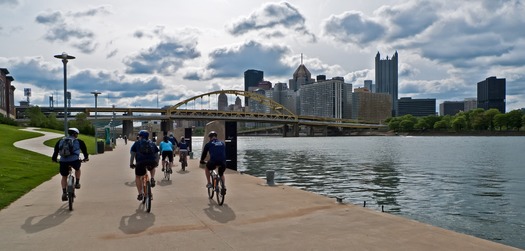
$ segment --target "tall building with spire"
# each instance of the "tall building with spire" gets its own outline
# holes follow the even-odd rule
[[[289,87],[291,90],[296,91],[300,90],[301,86],[314,83],[316,81],[315,80],[311,78],[311,74],[309,70],[307,69],[303,63],[303,57],[301,53],[301,63],[294,73],[293,78],[289,80]]]
[[[386,93],[390,94],[392,101],[392,116],[397,116],[398,96],[398,55],[397,50],[392,58],[380,59],[380,52],[377,53],[375,59],[375,83],[376,93]]]

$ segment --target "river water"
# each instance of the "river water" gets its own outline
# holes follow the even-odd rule
[[[271,137],[238,137],[238,170],[265,179],[267,170],[275,170],[275,182],[292,186],[323,195],[343,198],[344,202],[363,206],[365,201],[368,208],[405,217],[436,226],[516,247],[525,249],[525,137],[394,137],[368,136],[370,137],[307,137],[293,138]],[[201,152],[202,139],[194,138],[194,148],[197,159]]]

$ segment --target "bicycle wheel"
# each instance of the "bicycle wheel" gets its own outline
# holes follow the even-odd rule
[[[217,196],[216,195],[217,202],[219,205],[223,205],[225,196],[226,192],[225,194],[224,184],[221,178],[219,177],[217,177],[217,181],[216,184],[217,184],[215,192],[216,192]]]
[[[170,170],[167,168],[169,168],[169,164],[166,164],[164,170],[164,176],[165,180],[168,180],[169,182],[170,178]]]
[[[212,187],[209,187],[207,188],[208,192],[209,199],[213,199],[215,190],[215,180],[213,176],[211,177],[212,183]]]
[[[183,160],[181,164],[183,172],[184,170],[185,172],[185,169],[187,165],[187,161],[185,160]]]
[[[151,202],[152,196],[151,189],[151,185],[149,181],[147,181],[146,184],[146,192],[144,196],[145,206],[146,212],[148,212],[148,214],[151,210]]]
[[[75,191],[74,184],[74,177],[72,176],[71,175],[68,179],[67,191],[68,201],[69,210],[71,211],[73,210],[74,196],[75,198],[74,191]]]

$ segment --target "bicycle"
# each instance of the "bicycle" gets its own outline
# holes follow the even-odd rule
[[[210,179],[212,182],[212,186],[207,188],[208,192],[209,199],[213,199],[214,195],[215,193],[217,202],[219,205],[223,205],[226,193],[226,189],[225,188],[224,183],[221,177],[218,173],[216,169],[210,171]]]
[[[67,178],[67,182],[66,191],[68,199],[69,210],[72,211],[73,209],[74,198],[76,197],[75,194],[75,176],[73,175],[72,166],[69,166],[69,174]]]
[[[164,160],[163,161],[163,167],[162,169],[164,173],[164,179],[169,181],[170,180],[170,176],[172,172],[172,168],[170,167],[169,166],[169,162]]]
[[[70,164],[69,169],[69,173],[67,179],[66,194],[67,192],[69,210],[72,211],[73,209],[73,205],[75,197],[76,199],[75,190],[75,178],[73,170],[73,168]],[[85,159],[80,161],[84,162],[86,162],[89,160]]]
[[[142,185],[143,183],[142,190],[143,198],[141,203],[145,205],[145,208],[146,212],[150,213],[151,209],[152,194],[151,189],[151,184],[149,178],[148,171],[148,167],[144,167],[146,168],[146,174],[142,176]],[[132,165],[131,167],[136,169],[136,165]]]
[[[186,168],[188,164],[187,163],[187,156],[188,152],[183,150],[180,150],[179,152],[180,158],[181,166],[183,171],[185,171],[185,167]]]

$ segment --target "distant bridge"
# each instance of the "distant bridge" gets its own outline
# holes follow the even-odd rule
[[[236,90],[222,90],[202,94],[182,101],[173,106],[158,108],[128,107],[68,107],[68,114],[78,113],[82,112],[88,114],[88,119],[95,119],[95,113],[98,113],[97,119],[102,121],[107,120],[137,121],[158,120],[164,121],[177,120],[204,120],[208,121],[217,120],[244,122],[255,122],[288,125],[296,127],[300,126],[323,127],[354,128],[380,129],[386,127],[385,125],[373,123],[360,122],[356,120],[297,115],[287,109],[282,105],[264,96],[251,92]],[[243,96],[258,103],[265,108],[264,111],[247,111],[244,109],[236,111],[220,111],[216,109],[211,109],[211,96],[221,94]],[[63,117],[64,107],[40,107],[41,111],[46,114],[53,112],[57,114],[57,118]],[[23,112],[29,107],[16,107],[17,119],[23,120]],[[208,109],[201,107],[208,104]],[[208,96],[208,101],[202,101]]]

